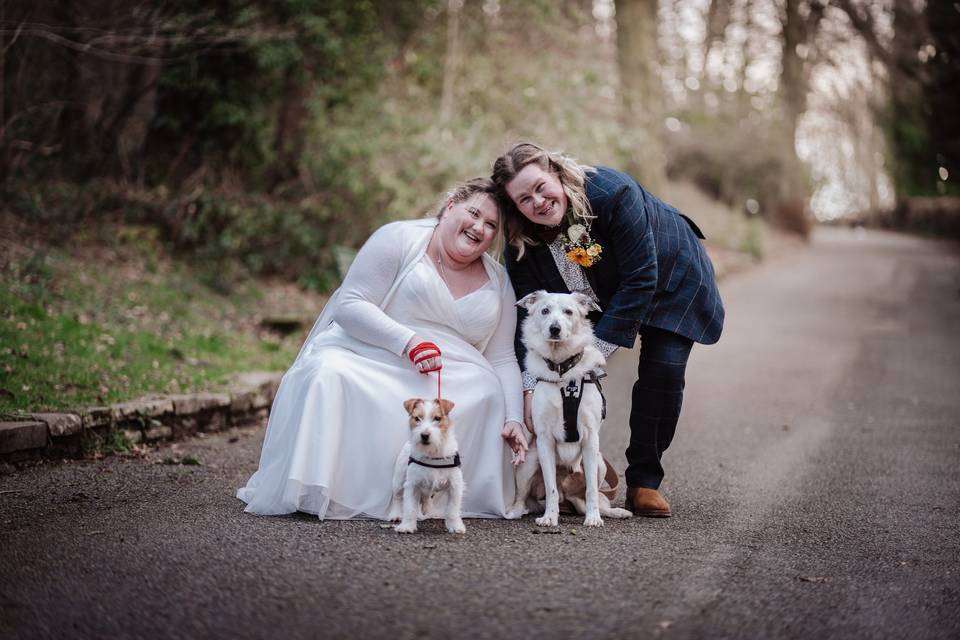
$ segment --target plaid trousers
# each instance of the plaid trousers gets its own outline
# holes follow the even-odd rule
[[[630,442],[626,452],[627,466],[625,477],[628,486],[657,489],[663,480],[664,470],[661,462],[663,454],[673,439],[681,409],[685,379],[685,369],[693,344],[690,339],[665,330],[644,326],[641,330],[641,347],[638,368],[638,379],[632,389],[632,404],[629,422],[631,431]]]

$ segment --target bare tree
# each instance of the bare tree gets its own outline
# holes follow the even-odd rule
[[[800,0],[786,0],[781,18],[782,28],[781,70],[779,93],[782,112],[780,149],[782,162],[775,222],[784,228],[804,234],[808,233],[810,223],[806,211],[806,199],[807,193],[805,174],[796,153],[796,135],[798,122],[805,111],[808,86],[808,71],[805,65],[806,54],[823,14],[824,6],[818,2],[802,4]]]
[[[724,40],[724,36],[726,29],[730,22],[731,14],[731,4],[730,0],[710,0],[706,22],[706,32],[703,50],[702,67],[705,75],[709,55],[715,44]]]
[[[440,104],[440,121],[442,125],[448,123],[454,111],[454,97],[456,77],[459,72],[460,38],[460,15],[464,0],[447,0],[447,40],[441,99]]]
[[[657,20],[658,2],[654,0],[616,0],[617,45],[625,128],[633,145],[627,170],[654,192],[662,190],[665,180],[666,159],[663,148],[661,125],[663,118],[663,88],[660,76],[660,55],[657,42]]]
[[[917,175],[911,171],[911,163],[924,153],[927,142],[924,133],[929,116],[924,90],[929,81],[927,68],[922,59],[925,47],[930,38],[923,10],[910,0],[893,0],[892,7],[893,37],[885,41],[869,4],[862,5],[850,0],[835,0],[837,6],[845,12],[854,28],[864,40],[871,55],[883,64],[888,74],[889,104],[881,114],[891,147],[890,162],[897,200],[908,192],[930,190],[935,183],[934,173],[930,171],[927,184],[916,184]]]

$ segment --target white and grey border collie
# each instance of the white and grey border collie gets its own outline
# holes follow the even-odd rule
[[[585,496],[565,495],[577,511],[585,515],[584,526],[603,526],[601,515],[614,518],[626,518],[632,515],[628,510],[611,507],[609,499],[598,490],[606,469],[600,453],[599,435],[604,414],[604,402],[597,376],[606,364],[604,357],[594,345],[592,326],[587,316],[591,309],[598,309],[596,303],[584,293],[562,294],[540,290],[526,296],[516,303],[528,312],[521,328],[521,338],[526,350],[526,371],[538,379],[533,396],[532,414],[537,447],[530,449],[526,461],[516,468],[516,499],[506,517],[518,518],[528,512],[526,503],[538,470],[542,471],[545,493],[545,513],[535,521],[539,526],[556,526],[558,522],[560,496],[557,479],[557,466],[565,467],[572,472],[583,472],[586,487]]]

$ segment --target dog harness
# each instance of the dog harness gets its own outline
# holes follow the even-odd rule
[[[418,459],[411,455],[407,464],[415,464],[426,467],[433,468],[453,468],[461,466],[461,461],[459,451],[452,456],[438,458],[430,457],[426,457]]]
[[[606,375],[605,373],[598,375],[596,371],[590,371],[587,375],[579,380],[572,380],[565,386],[560,388],[562,400],[562,409],[564,428],[564,441],[568,443],[578,442],[580,438],[578,427],[578,412],[581,401],[584,384],[595,384],[601,396],[602,404],[601,418],[606,419],[606,400],[599,380]],[[583,351],[563,361],[558,363],[545,359],[548,369],[557,372],[560,377],[579,363],[583,356]],[[539,378],[539,380],[556,384],[556,381]]]

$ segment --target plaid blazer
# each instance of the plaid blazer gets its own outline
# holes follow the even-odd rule
[[[592,315],[595,333],[601,340],[631,348],[642,326],[651,326],[678,334],[703,344],[717,343],[722,329],[724,312],[712,264],[700,241],[704,236],[693,221],[645,190],[630,176],[610,168],[597,167],[595,172],[588,172],[585,188],[595,218],[592,222],[591,237],[603,247],[602,260],[584,270],[603,311]],[[517,250],[509,245],[505,252],[505,264],[518,299],[538,289],[564,293],[568,291],[548,248],[540,244],[527,247],[522,260],[517,260]],[[519,362],[524,362],[525,351],[520,343],[520,325],[526,312],[520,308],[516,343]]]

